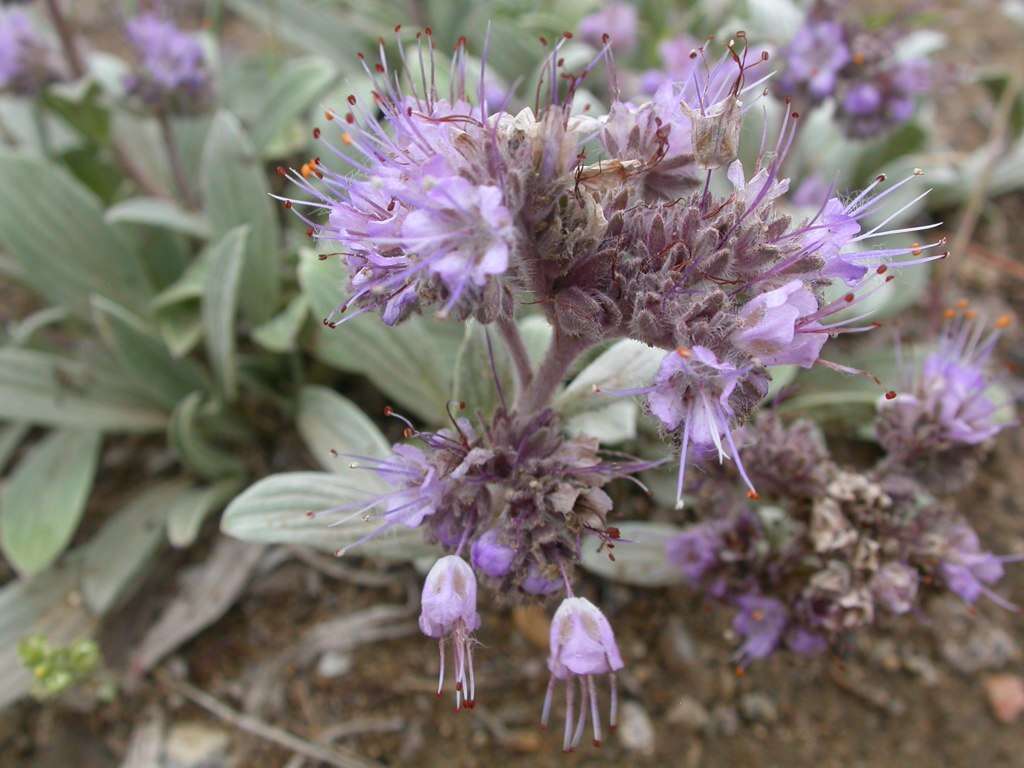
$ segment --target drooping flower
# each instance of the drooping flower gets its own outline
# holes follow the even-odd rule
[[[19,10],[0,10],[0,92],[9,91],[17,95],[28,96],[35,95],[42,88],[57,77],[48,49],[34,28],[28,16]]]
[[[625,667],[611,626],[602,612],[585,598],[569,596],[561,603],[552,620],[550,634],[550,651],[548,666],[551,676],[545,698],[541,719],[542,725],[547,726],[556,682],[560,680],[566,683],[566,708],[563,751],[572,751],[580,742],[586,725],[588,704],[595,746],[601,746],[602,730],[595,677],[599,675],[609,675],[611,685],[610,726],[613,730],[617,723],[617,685],[615,673]],[[578,719],[574,718],[575,693],[577,682],[580,694]]]
[[[603,46],[608,41],[615,53],[628,54],[636,47],[638,15],[636,7],[631,3],[612,0],[601,10],[585,17],[579,22],[578,32],[581,39],[597,47]]]
[[[473,640],[472,634],[481,624],[476,608],[477,586],[475,574],[470,566],[459,556],[450,555],[438,559],[427,574],[422,593],[419,626],[424,635],[439,640],[440,664],[438,697],[443,690],[445,667],[445,642],[450,639],[453,647],[453,662],[456,687],[456,710],[463,708],[472,709],[475,705],[475,677],[472,655]]]
[[[201,110],[206,104],[210,95],[211,80],[205,53],[201,44],[194,36],[182,30],[170,20],[152,12],[142,14],[130,20],[127,25],[127,36],[136,53],[137,67],[126,77],[125,84],[127,92],[149,108],[170,113],[191,113]]]

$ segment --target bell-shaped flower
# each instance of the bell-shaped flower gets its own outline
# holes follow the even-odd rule
[[[456,689],[456,710],[463,708],[472,709],[475,705],[475,678],[472,659],[472,648],[474,641],[471,635],[481,624],[476,608],[477,586],[475,574],[469,564],[456,554],[441,558],[433,565],[426,578],[421,599],[420,629],[426,635],[439,640],[440,666],[438,688],[439,697],[443,689],[445,666],[445,642],[450,638],[453,648]]]
[[[553,617],[550,633],[550,653],[548,664],[551,675],[545,699],[542,716],[542,726],[547,726],[556,680],[566,681],[566,715],[563,745],[564,751],[570,751],[577,746],[582,738],[587,719],[588,701],[595,746],[601,746],[602,733],[595,679],[596,675],[609,674],[611,682],[610,727],[615,729],[617,717],[617,685],[614,673],[624,666],[611,626],[601,611],[586,598],[568,597],[561,604]],[[580,693],[579,714],[573,729],[575,697],[577,682]]]

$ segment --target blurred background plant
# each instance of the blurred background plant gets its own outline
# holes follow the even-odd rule
[[[487,93],[513,113],[530,102],[542,37],[577,32],[561,53],[572,65],[591,59],[612,27],[618,83],[596,74],[576,100],[601,115],[613,88],[637,100],[691,71],[690,51],[708,35],[723,41],[742,29],[753,46],[769,50],[776,84],[745,125],[740,151],[749,162],[765,123],[775,126],[786,109],[803,111],[803,126],[786,168],[796,187],[858,189],[882,172],[898,179],[918,167],[926,169],[930,196],[909,190],[888,211],[906,204],[905,218],[944,220],[954,259],[919,269],[873,298],[874,320],[916,306],[900,332],[912,345],[928,339],[944,308],[965,290],[977,293],[992,318],[1015,308],[1020,293],[991,290],[1024,274],[1012,227],[1024,181],[1024,63],[1017,40],[1023,14],[1019,3],[991,4],[1005,35],[972,40],[955,27],[956,8],[927,4],[801,4],[785,0],[640,0],[634,3],[437,0],[214,0],[147,4],[47,1],[4,5],[0,13],[0,244],[3,337],[0,349],[0,545],[0,707],[29,694],[49,697],[94,678],[105,617],[121,609],[157,573],[173,584],[175,567],[188,565],[193,580],[156,616],[112,667],[128,679],[150,669],[228,611],[252,576],[287,558],[315,558],[305,547],[334,552],[374,527],[362,521],[326,530],[303,515],[353,496],[352,474],[336,453],[380,455],[400,433],[377,417],[389,403],[428,427],[444,424],[449,399],[486,400],[479,373],[487,355],[481,328],[417,316],[393,329],[366,315],[333,330],[322,322],[338,303],[346,279],[340,263],[321,261],[304,225],[272,199],[288,186],[278,168],[315,168],[313,132],[350,93],[368,103],[371,86],[354,54],[391,38],[395,24],[432,28],[438,51],[451,51],[462,34],[479,44],[490,24]],[[591,387],[620,388],[652,365],[641,344],[621,342],[583,361],[555,402],[571,432],[599,437],[604,445],[656,456],[653,424],[632,401],[592,398]],[[810,417],[860,451],[875,435],[864,428],[881,391],[867,379],[794,369],[772,384],[783,413]],[[603,578],[657,587],[686,581],[657,543],[678,533],[656,509],[622,530],[640,543],[620,546],[616,565],[595,557],[588,564]],[[842,362],[868,369],[889,386],[900,383],[891,332],[880,341],[842,344]],[[410,531],[376,540],[361,553],[372,559],[413,562],[433,551]],[[534,360],[550,341],[542,317],[525,317],[519,327]],[[803,63],[814,24],[825,24],[829,61]],[[226,533],[284,547],[266,550],[219,537],[215,515],[252,482],[222,520]],[[660,508],[671,509],[673,477],[653,472],[649,482]],[[801,77],[801,67],[817,74],[831,67],[828,83]],[[989,204],[997,196],[1013,196],[1016,208]],[[100,701],[112,694],[105,684],[91,693]],[[510,375],[511,362],[499,360],[499,376]]]

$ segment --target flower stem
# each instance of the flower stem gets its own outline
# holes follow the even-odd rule
[[[46,6],[54,28],[58,36],[68,69],[75,78],[82,78],[86,73],[86,68],[78,46],[75,31],[61,10],[60,0],[46,0]],[[130,153],[116,138],[111,137],[110,148],[115,159],[127,176],[131,178],[142,191],[152,196],[167,197],[167,193],[145,175],[131,157]]]
[[[513,318],[503,316],[498,322],[498,327],[514,364],[516,370],[520,391],[526,390],[529,386],[533,377],[532,367],[526,347],[516,323]]]
[[[575,359],[587,346],[585,342],[567,336],[556,327],[553,341],[544,359],[528,387],[523,391],[516,408],[521,418],[529,419],[537,412],[547,406],[570,366]]]
[[[191,194],[181,157],[170,120],[166,113],[162,110],[157,113],[157,120],[176,189],[183,205],[187,208],[191,209],[195,207],[194,201]]]

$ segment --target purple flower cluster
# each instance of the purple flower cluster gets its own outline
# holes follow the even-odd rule
[[[837,10],[827,3],[818,3],[804,24],[781,53],[785,67],[775,84],[776,92],[800,105],[812,106],[831,98],[835,98],[837,119],[850,137],[871,139],[911,119],[915,106],[915,97],[931,88],[930,64],[923,60],[900,61],[894,54],[898,41],[864,33],[843,18]]]
[[[882,191],[883,176],[848,201],[824,191],[814,216],[795,222],[782,204],[789,182],[779,174],[796,133],[797,114],[787,115],[774,142],[765,137],[751,173],[736,160],[742,117],[765,80],[750,76],[768,57],[751,54],[741,33],[713,63],[703,48],[694,51],[691,75],[685,83],[663,83],[649,102],[636,104],[614,97],[607,116],[574,110],[576,89],[602,61],[614,85],[610,38],[602,34],[600,54],[579,72],[566,71],[560,52],[568,34],[551,46],[531,106],[514,115],[488,100],[486,67],[476,99],[466,92],[467,45],[461,39],[454,51],[447,98],[437,93],[432,33],[417,34],[413,51],[396,27],[396,45],[405,71],[393,69],[383,53],[373,66],[359,56],[374,87],[369,105],[349,96],[347,110],[324,114],[335,132],[313,132],[343,168],[334,171],[318,157],[294,171],[279,170],[304,190],[304,198],[281,198],[303,221],[311,238],[339,243],[349,279],[349,295],[324,322],[331,328],[360,313],[375,312],[391,326],[422,310],[498,326],[517,364],[517,391],[475,422],[453,417],[451,429],[423,433],[406,421],[408,439],[384,460],[357,459],[357,466],[380,474],[390,491],[325,513],[337,522],[377,513],[382,525],[371,536],[395,526],[418,528],[452,555],[440,561],[425,587],[423,631],[454,646],[458,705],[471,707],[476,695],[472,661],[476,579],[515,599],[565,593],[552,627],[548,716],[556,680],[566,682],[566,750],[580,743],[589,710],[596,742],[601,740],[594,675],[612,674],[623,666],[612,632],[599,609],[572,593],[571,574],[585,544],[613,551],[619,532],[607,523],[613,504],[603,485],[651,466],[651,462],[606,460],[593,438],[568,438],[549,404],[573,362],[594,344],[628,338],[664,351],[661,367],[649,385],[605,395],[643,396],[645,406],[679,448],[678,498],[682,502],[688,457],[713,457],[736,466],[754,498],[758,492],[740,457],[738,431],[767,391],[771,365],[820,365],[822,347],[834,335],[873,327],[833,317],[871,296],[902,267],[941,257],[940,242],[914,248],[871,247],[870,241],[892,234],[885,223],[863,232],[862,221],[919,172]],[[515,315],[529,304],[553,327],[552,342],[536,371],[516,350]],[[770,606],[757,607],[749,584],[749,635]],[[824,299],[824,289],[839,280],[848,290],[835,302]],[[717,576],[723,598],[740,599],[730,580]],[[696,551],[690,570],[718,571]],[[791,641],[805,648],[819,637],[810,629]],[[705,532],[707,540],[736,542],[716,528]],[[764,639],[752,640],[748,655],[760,654]],[[572,723],[577,690],[582,701],[574,730]],[[710,181],[721,172],[727,192]],[[750,517],[750,537],[761,530]]]
[[[19,10],[1,10],[0,15],[0,92],[7,91],[24,96],[34,95],[46,85],[56,79],[56,73],[51,59],[50,52],[33,27],[27,15]]]
[[[783,647],[800,654],[818,653],[840,642],[846,634],[877,622],[881,614],[902,615],[920,607],[926,590],[946,589],[972,604],[983,595],[1007,609],[1015,607],[991,588],[1003,577],[1005,563],[1020,561],[1024,556],[999,556],[984,550],[966,519],[934,496],[932,487],[916,480],[906,466],[889,457],[866,473],[842,467],[830,458],[822,436],[811,421],[798,421],[786,426],[774,415],[764,415],[744,432],[753,445],[745,458],[752,477],[793,477],[793,482],[762,486],[762,495],[773,505],[754,507],[736,496],[733,480],[712,481],[708,500],[718,511],[711,519],[692,525],[666,543],[666,555],[687,581],[711,599],[736,609],[733,628],[743,640],[736,656],[741,665],[766,656]]]
[[[947,324],[935,347],[920,364],[909,371],[904,391],[879,401],[876,433],[891,460],[933,487],[949,492],[959,489],[972,478],[979,453],[977,449],[1009,424],[1008,403],[1000,403],[993,393],[993,381],[989,371],[989,359],[1001,333],[1010,323],[1009,316],[1000,317],[990,328],[962,301],[958,309],[947,310]]]
[[[154,12],[139,15],[128,22],[126,32],[137,58],[135,69],[125,78],[125,87],[128,94],[149,109],[172,114],[197,112],[204,108],[211,96],[211,78],[203,46],[194,36],[182,30],[173,22]]]

